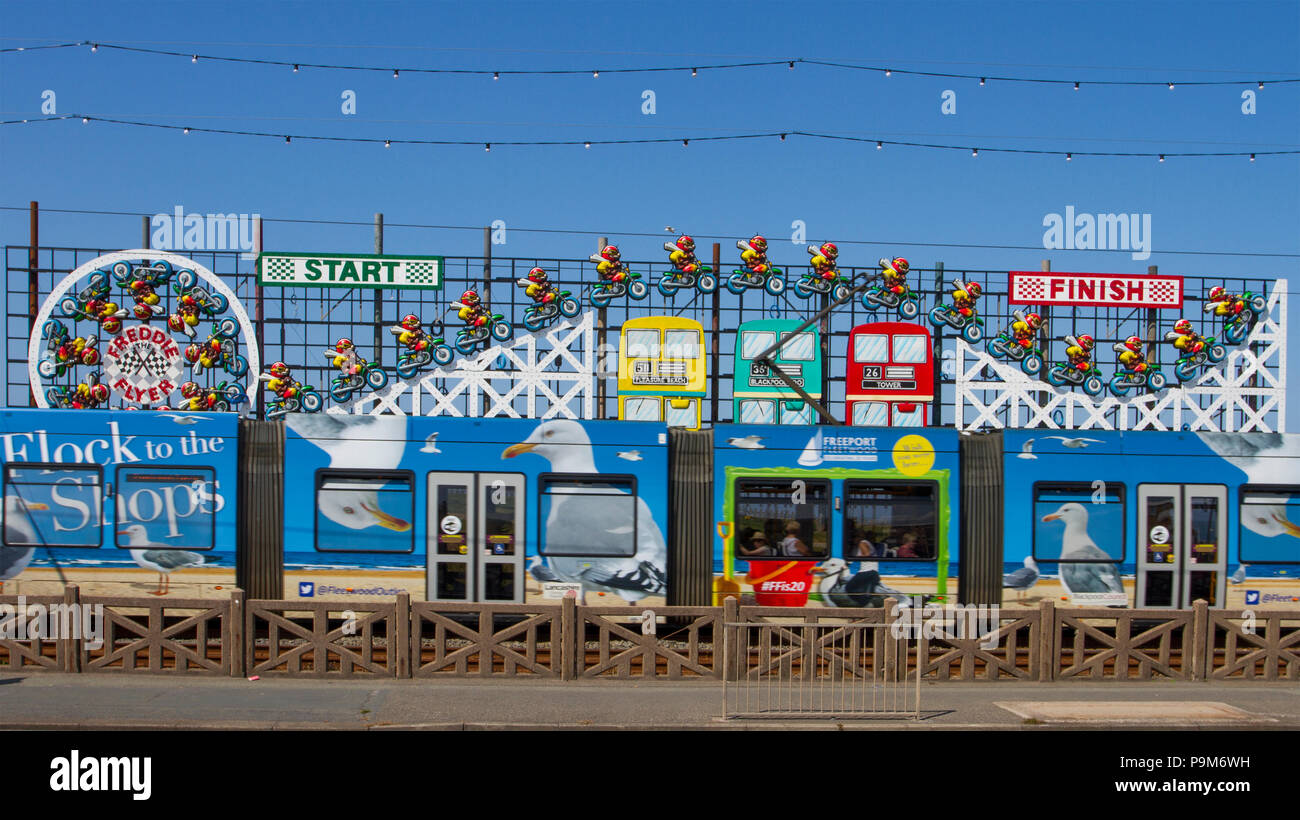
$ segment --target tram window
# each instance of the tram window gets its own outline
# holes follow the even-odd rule
[[[215,547],[215,513],[217,502],[214,469],[202,467],[120,467],[116,471],[115,502],[116,516],[114,528],[117,547],[129,549],[137,547],[144,540],[176,549],[195,550],[209,550]],[[144,534],[129,531],[134,524],[144,527]]]
[[[661,421],[661,399],[657,397],[625,397],[624,402],[624,420],[643,421]]]
[[[517,497],[517,487],[502,482],[499,487],[487,487],[483,497],[484,535],[488,546],[495,555],[514,555],[516,551],[516,510],[520,501]]]
[[[829,557],[831,521],[830,482],[822,480],[811,480],[792,476],[788,478],[738,479],[735,486],[736,519],[739,536],[737,556],[746,560],[785,559],[821,560]],[[755,535],[766,539],[768,546],[755,546]]]
[[[847,559],[873,558],[888,560],[907,560],[934,561],[937,555],[939,506],[937,482],[869,482],[849,481],[845,486],[844,527],[845,541],[844,554]]]
[[[741,357],[746,360],[752,360],[765,350],[775,345],[777,339],[775,331],[743,331],[741,335]]]
[[[697,416],[698,412],[697,399],[685,399],[667,398],[665,402],[665,420],[668,426],[695,427],[697,423]]]
[[[1300,487],[1281,487],[1277,488],[1244,488],[1241,493],[1239,517],[1240,559],[1242,563],[1300,563]]]
[[[626,331],[626,358],[659,358],[659,331],[654,329],[644,330],[632,329]]]
[[[928,339],[925,335],[909,334],[893,336],[893,361],[897,363],[925,363],[929,355]]]
[[[1116,562],[1124,560],[1126,544],[1125,488],[1122,482],[1098,480],[1091,482],[1034,483],[1033,492],[1033,555],[1036,560],[1051,562],[1062,560],[1064,550],[1070,550],[1074,555],[1066,560],[1084,562]],[[1089,540],[1106,556],[1099,555],[1086,545]],[[1066,532],[1071,532],[1071,542],[1066,542]],[[1059,516],[1045,521],[1048,516]],[[1009,531],[1015,526],[1009,522]]]
[[[779,352],[779,358],[789,361],[814,361],[816,353],[816,346],[813,334],[804,332],[793,335],[793,340],[789,334],[783,336],[783,344]]]
[[[775,424],[775,400],[741,400],[740,405],[740,417],[737,421],[742,424]]]
[[[693,330],[664,330],[664,345],[663,358],[678,359],[696,359],[700,357],[700,334]]]
[[[317,471],[316,492],[315,546],[317,551],[396,553],[409,553],[415,551],[414,532],[411,522],[414,518],[414,477],[410,472],[327,470]]]
[[[859,362],[889,362],[889,336],[882,334],[867,334],[863,333],[854,336],[854,361]]]
[[[808,402],[801,401],[785,401],[780,403],[780,423],[784,425],[808,425],[813,423],[813,408]]]
[[[892,426],[899,427],[922,427],[923,418],[922,405],[918,403],[907,402],[905,403],[894,403],[893,408],[893,417]]]
[[[861,401],[853,403],[853,414],[852,425],[857,426],[888,426],[888,404],[883,402],[870,402]]]
[[[462,484],[441,484],[436,486],[436,496],[434,514],[430,522],[431,530],[437,533],[437,554],[442,555],[465,555],[468,550],[468,535],[466,523],[469,519],[469,488]]]
[[[3,544],[12,545],[33,544],[56,547],[99,548],[102,542],[102,509],[103,489],[102,470],[98,465],[88,466],[35,463],[13,463],[5,466],[3,479],[5,518]]]
[[[630,557],[636,553],[638,499],[635,476],[602,475],[598,476],[544,475],[539,478],[539,534],[541,554],[559,556],[611,556]]]

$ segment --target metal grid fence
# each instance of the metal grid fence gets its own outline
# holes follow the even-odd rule
[[[257,287],[253,260],[236,251],[181,251],[216,274],[236,293],[257,326],[263,362],[286,361],[301,382],[326,386],[334,373],[324,353],[340,337],[352,338],[362,355],[391,369],[397,358],[397,345],[386,329],[408,313],[418,314],[431,334],[452,336],[459,325],[449,305],[465,290],[474,287],[495,312],[504,314],[522,335],[523,309],[532,302],[515,283],[536,265],[545,269],[561,289],[570,290],[589,311],[591,287],[598,279],[593,263],[584,259],[445,257],[445,284],[441,290],[395,290]],[[756,290],[739,297],[720,287],[712,296],[689,291],[665,299],[653,285],[672,268],[666,260],[626,262],[650,286],[646,300],[618,299],[597,315],[597,345],[612,354],[599,358],[597,417],[617,416],[615,380],[618,329],[629,317],[666,314],[694,319],[703,325],[709,357],[709,397],[702,405],[704,423],[731,421],[737,327],[759,318],[808,319],[828,303],[827,297],[801,298],[790,288],[777,297]],[[1220,329],[1200,308],[1210,288],[1222,284],[1231,292],[1269,292],[1275,277],[1235,278],[1183,274],[1186,299],[1182,316],[1163,310],[1153,339],[1148,331],[1148,310],[1132,307],[1104,307],[1040,309],[1048,321],[1042,343],[1048,363],[1064,359],[1064,335],[1087,333],[1096,337],[1095,361],[1107,377],[1119,368],[1111,344],[1133,335],[1154,342],[1152,361],[1172,363],[1174,351],[1162,342],[1163,335],[1180,316],[1191,318],[1203,336],[1217,335]],[[109,250],[40,246],[33,264],[29,246],[11,245],[5,247],[6,407],[29,406],[32,400],[27,373],[27,345],[32,326],[31,290],[34,286],[38,306],[67,273]],[[979,282],[984,290],[978,307],[986,322],[985,337],[996,334],[1011,322],[1007,272],[947,267],[941,263],[929,268],[913,267],[907,279],[921,300],[921,323],[930,307],[951,300],[952,278]],[[867,310],[857,298],[836,308],[821,324],[826,402],[833,416],[843,419],[848,343],[851,329],[866,322],[898,319],[892,312]],[[930,425],[952,424],[954,414],[953,331],[930,329],[936,338],[936,364],[942,384],[930,415]],[[842,272],[857,285],[878,273],[878,267],[843,267]],[[739,267],[736,250],[722,247],[720,277]],[[784,268],[788,284],[807,268],[806,259]],[[781,247],[771,252],[775,266],[797,254]],[[92,324],[83,321],[74,333],[95,332]],[[711,263],[709,249],[700,247],[701,262]],[[85,375],[73,373],[62,380],[71,384]]]

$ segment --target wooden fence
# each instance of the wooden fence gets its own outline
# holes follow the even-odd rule
[[[197,599],[81,597],[77,585],[68,585],[62,596],[0,596],[0,672],[149,673],[222,676],[301,675],[320,677],[478,677],[520,679],[740,680],[763,675],[755,649],[740,636],[746,625],[761,624],[760,632],[782,640],[781,669],[830,668],[839,676],[877,675],[938,681],[1172,680],[1300,680],[1300,611],[1219,612],[1198,601],[1192,610],[1151,610],[1058,608],[1046,600],[1037,609],[991,610],[976,632],[929,620],[941,610],[894,609],[892,600],[879,609],[752,607],[730,598],[720,607],[581,607],[572,598],[545,605],[412,602],[406,593],[390,600],[345,602],[249,600],[237,589],[227,598]],[[836,640],[854,624],[886,624],[890,629],[858,630],[867,643],[850,666],[837,658]],[[21,619],[16,610],[21,599],[29,611]]]

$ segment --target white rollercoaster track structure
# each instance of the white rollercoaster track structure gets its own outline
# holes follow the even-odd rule
[[[594,412],[595,358],[594,340],[595,314],[589,310],[575,320],[564,320],[546,329],[517,336],[505,343],[495,344],[470,356],[457,356],[450,365],[424,371],[406,380],[395,380],[378,392],[366,392],[351,401],[330,406],[326,412],[338,414],[408,414],[398,399],[407,394],[410,404],[409,415],[532,418],[593,418]],[[538,351],[538,341],[544,338],[549,344],[549,350]],[[522,412],[514,406],[521,397],[526,410]],[[497,366],[502,357],[508,365],[504,369]],[[546,403],[539,414],[539,399]]]
[[[997,359],[958,340],[956,356],[955,425],[965,431],[1008,426],[1020,428],[1285,432],[1286,376],[1286,280],[1277,279],[1268,298],[1266,314],[1258,320],[1245,342],[1229,349],[1228,357],[1216,367],[1206,369],[1194,380],[1179,386],[1171,368],[1165,367],[1170,383],[1165,390],[1116,398],[1108,392],[1094,398],[1070,388],[1058,388],[1025,373],[1016,364]],[[985,367],[995,373],[993,378],[984,378]]]

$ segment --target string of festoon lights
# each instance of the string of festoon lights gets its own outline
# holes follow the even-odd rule
[[[926,71],[893,67],[886,65],[867,65],[798,57],[746,62],[661,66],[542,69],[516,69],[438,68],[319,63],[179,51],[88,40],[84,41],[34,46],[2,48],[0,53],[83,47],[97,53],[100,49],[188,59],[192,63],[203,61],[271,66],[291,69],[295,73],[306,69],[363,72],[390,72],[395,79],[404,74],[416,74],[490,77],[498,81],[504,76],[589,76],[598,79],[600,74],[689,73],[693,78],[703,71],[724,71],[744,69],[783,67],[793,71],[798,64],[836,69],[875,73],[884,77],[901,76],[972,80],[984,86],[991,82],[1066,85],[1077,91],[1084,86],[1156,87],[1165,86],[1171,91],[1178,86],[1228,86],[1254,83],[1261,91],[1266,84],[1300,84],[1300,76],[1247,81],[1237,80],[1122,80],[1050,78]]]
[[[892,146],[919,149],[969,152],[975,158],[982,152],[991,153],[1055,156],[1070,161],[1075,157],[1106,157],[1157,158],[1161,163],[1170,158],[1248,157],[1252,163],[1259,156],[1300,154],[1300,149],[1221,152],[1185,152],[1077,151],[942,144],[879,139],[873,137],[840,135],[795,130],[722,135],[612,139],[560,140],[484,140],[406,139],[336,136],[316,134],[290,134],[248,130],[215,128],[140,121],[76,113],[0,121],[0,125],[16,125],[80,119],[83,124],[102,123],[133,127],[178,131],[186,135],[194,133],[271,138],[290,144],[295,140],[380,145],[390,149],[393,145],[478,146],[489,152],[496,146],[582,146],[587,149],[599,145],[638,145],[679,143],[686,148],[693,142],[700,143],[763,139],[776,139],[784,143],[789,137],[874,144],[877,151]]]

